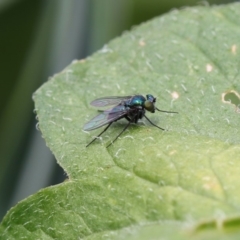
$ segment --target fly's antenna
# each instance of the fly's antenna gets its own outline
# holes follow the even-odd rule
[[[156,107],[155,108],[156,110],[161,112],[172,113],[177,113],[178,115],[178,112],[167,111],[161,110]]]

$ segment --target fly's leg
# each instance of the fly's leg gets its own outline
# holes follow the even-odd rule
[[[108,147],[113,144],[124,131],[129,127],[131,123],[135,122],[136,117],[137,117],[137,121],[136,122],[138,121],[138,114],[140,113],[136,113],[136,114],[131,117],[133,118],[131,118],[127,116],[124,117],[129,121],[128,123],[123,129],[117,136],[107,147]]]
[[[131,119],[127,116],[125,116],[126,119],[130,122],[131,122]]]
[[[143,111],[140,111],[140,110],[131,117],[133,118],[130,118],[130,117],[126,115],[127,116],[123,116],[129,121],[128,123],[124,128],[117,136],[107,147],[108,147],[113,144],[124,131],[128,128],[130,124],[135,122],[135,123],[139,122],[137,121],[143,117],[141,116],[145,116]],[[163,128],[162,130],[164,130]]]
[[[117,136],[109,145],[106,146],[108,147],[114,143],[118,138],[130,125],[132,121],[132,120],[128,122],[128,123],[124,128]]]
[[[144,115],[143,115],[152,125],[160,129],[165,131],[166,130],[162,128],[153,123],[151,120]]]
[[[98,138],[110,127],[113,122],[109,123],[107,127],[97,136],[89,143],[85,146],[87,147],[91,144]]]

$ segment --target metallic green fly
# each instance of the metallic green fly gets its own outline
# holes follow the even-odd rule
[[[85,147],[87,147],[91,144],[105,132],[112,124],[112,123],[124,118],[129,122],[116,137],[107,147],[109,147],[112,143],[116,141],[121,134],[128,128],[131,123],[137,123],[139,119],[141,119],[144,117],[154,126],[162,130],[165,130],[152,122],[145,114],[146,110],[152,113],[156,110],[161,112],[172,113],[179,113],[175,112],[166,111],[158,109],[155,105],[157,99],[152,95],[147,93],[146,98],[142,95],[122,96],[116,96],[99,98],[91,102],[91,105],[98,107],[103,107],[111,105],[116,105],[116,106],[108,110],[103,111],[103,112],[92,119],[84,125],[83,130],[86,131],[90,131],[101,127],[105,125],[108,126]]]

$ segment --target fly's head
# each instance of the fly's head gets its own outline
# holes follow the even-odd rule
[[[155,105],[156,99],[153,95],[149,94],[147,94],[146,97],[147,99],[144,103],[144,108],[148,111],[154,113],[155,111]]]

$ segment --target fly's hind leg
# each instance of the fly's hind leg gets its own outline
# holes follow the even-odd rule
[[[131,118],[130,121],[128,123],[123,129],[112,142],[108,145],[106,146],[108,147],[113,144],[124,131],[128,128],[131,123]]]
[[[110,127],[113,122],[110,122],[106,128],[97,136],[89,143],[85,146],[87,147],[91,144],[98,138]]]
[[[134,122],[136,116],[135,114],[132,118],[132,120],[130,117],[126,116],[124,116],[129,122],[128,123],[123,129],[117,136],[107,147],[108,147],[114,143],[118,138],[130,125],[130,124]]]

